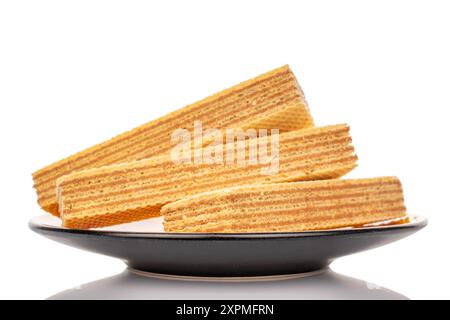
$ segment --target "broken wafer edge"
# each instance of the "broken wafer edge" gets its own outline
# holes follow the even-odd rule
[[[239,128],[276,128],[282,131],[289,131],[312,127],[314,124],[302,91],[294,75],[288,65],[282,67],[241,83],[148,123],[54,163],[33,173],[34,186],[37,192],[39,205],[45,210],[58,216],[57,196],[55,192],[56,182],[58,178],[76,171],[124,162],[139,160],[168,153],[171,146],[171,133],[178,128],[185,128],[191,131],[194,120],[202,121],[208,128],[224,128],[228,127]]]
[[[203,164],[174,164],[168,156],[164,156],[80,171],[59,178],[57,182],[57,190],[61,218],[65,227],[83,229],[100,227],[145,219],[160,215],[160,210],[163,205],[206,191],[247,184],[266,184],[283,182],[338,178],[355,168],[357,160],[347,124],[337,125],[286,132],[279,134],[279,170],[276,174],[268,175],[261,174],[261,168],[266,164],[248,165],[244,166],[216,164],[211,165]]]
[[[295,182],[261,185],[250,185],[227,188],[195,195],[163,206],[161,213],[164,217],[164,229],[168,232],[209,232],[232,233],[259,232],[288,232],[356,227],[398,223],[403,223],[409,221],[404,204],[402,187],[398,177],[380,177],[364,179],[336,179],[319,181]]]

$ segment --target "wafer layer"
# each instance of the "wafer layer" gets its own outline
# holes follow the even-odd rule
[[[402,188],[399,180],[395,176],[369,179],[342,180],[334,179],[330,180],[242,186],[200,194],[165,205],[161,211],[165,218],[164,229],[169,232],[283,232],[328,229],[353,226],[359,226],[380,221],[405,218],[406,210],[404,206]]]
[[[175,130],[181,128],[191,129],[195,120],[202,121],[203,127],[216,128],[232,127],[237,128],[278,128],[282,131],[296,130],[313,126],[313,121],[310,114],[302,91],[289,67],[284,66],[221,92],[120,135],[108,141],[99,144],[48,166],[34,173],[33,177],[38,196],[38,201],[43,209],[54,214],[58,214],[55,190],[56,179],[71,172],[118,163],[144,159],[157,155],[165,154],[171,147],[171,133]]]
[[[319,128],[312,128],[279,134],[279,167],[277,173],[264,174],[262,169],[269,167],[269,161],[251,165],[209,164],[175,164],[169,156],[164,156],[78,172],[63,177],[58,180],[58,191],[59,207],[64,226],[74,228],[91,228],[122,223],[159,215],[159,209],[165,204],[202,192],[224,188],[236,185],[253,184],[262,184],[291,181],[334,178],[339,177],[356,167],[356,158],[347,125],[338,125]]]

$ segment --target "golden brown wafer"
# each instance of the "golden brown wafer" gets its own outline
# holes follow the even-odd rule
[[[242,186],[224,189],[200,194],[165,205],[161,211],[165,220],[164,227],[166,232],[218,232],[223,233],[260,232],[285,232],[330,229],[355,226],[360,226],[381,221],[398,219],[403,221],[406,216],[406,210],[404,206],[402,188],[399,180],[394,177],[383,177],[379,178],[344,180],[338,179],[315,181]]]
[[[174,112],[78,153],[50,165],[38,171],[33,174],[34,185],[38,195],[38,202],[43,209],[53,214],[58,215],[55,189],[56,185],[56,179],[71,172],[118,163],[144,159],[167,153],[171,147],[171,133],[178,128],[185,128],[191,130],[195,120],[201,121],[204,127],[215,128],[233,127],[238,128],[277,128],[281,131],[296,130],[313,126],[313,121],[308,109],[303,93],[294,75],[287,65],[242,83]]]
[[[338,178],[356,167],[356,158],[349,133],[348,125],[331,126],[293,131],[279,134],[279,164],[278,171],[271,174],[263,173],[263,169],[268,167],[268,163],[249,164],[242,166],[235,164],[175,164],[169,156],[164,156],[94,169],[85,170],[61,177],[57,182],[60,213],[64,226],[72,228],[92,228],[138,220],[159,215],[159,209],[165,204],[202,192],[243,184],[259,184],[316,179]]]

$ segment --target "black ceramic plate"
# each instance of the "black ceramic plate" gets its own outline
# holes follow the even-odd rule
[[[48,216],[41,216],[31,220],[29,224],[32,230],[50,239],[78,248],[122,259],[131,268],[146,272],[193,276],[230,277],[280,275],[309,272],[325,268],[336,258],[387,244],[408,236],[426,226],[427,222],[425,218],[413,216],[408,224],[322,231],[278,233],[217,234],[198,234],[166,233],[162,232],[161,219],[155,219],[108,228],[89,230],[74,230],[61,227],[58,219]]]

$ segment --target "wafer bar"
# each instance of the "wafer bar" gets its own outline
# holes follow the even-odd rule
[[[357,226],[388,220],[403,220],[406,216],[406,210],[404,206],[402,189],[400,181],[394,177],[383,177],[377,178],[348,180],[340,179],[334,179],[330,180],[242,186],[203,193],[165,205],[160,212],[165,216],[164,229],[168,232],[211,232],[228,233],[261,232],[289,232],[328,229]]]
[[[356,167],[356,158],[347,125],[336,125],[293,131],[279,134],[278,155],[279,167],[277,172],[272,174],[262,173],[262,169],[268,165],[263,162],[244,166],[225,164],[197,164],[191,163],[175,164],[170,157],[164,156],[77,172],[62,177],[57,181],[58,189],[59,210],[64,226],[71,228],[92,228],[128,222],[158,216],[163,205],[198,193],[242,184],[262,184],[304,180],[338,178]]]
[[[58,215],[55,189],[56,185],[56,179],[71,172],[118,163],[144,159],[167,153],[171,147],[171,133],[178,128],[192,129],[194,121],[201,121],[204,127],[215,128],[277,128],[281,131],[296,130],[313,126],[313,121],[310,114],[302,91],[288,65],[284,66],[242,83],[141,126],[43,168],[33,174],[34,186],[38,195],[38,202],[43,209],[53,214]]]

